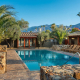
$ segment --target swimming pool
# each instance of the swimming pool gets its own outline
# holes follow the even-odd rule
[[[62,65],[70,58],[72,57],[67,55],[66,55],[51,51],[45,50],[19,50],[21,51],[18,50],[16,51],[23,61],[27,66],[28,67],[30,71],[39,70],[40,70],[40,66],[51,66]],[[67,64],[79,64],[79,58],[77,58],[73,57],[70,61],[67,62]]]

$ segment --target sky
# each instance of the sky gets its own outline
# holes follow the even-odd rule
[[[16,17],[16,19],[20,20],[22,18],[27,21],[29,22],[29,27],[36,26],[44,25],[48,24],[49,25],[53,23],[56,23],[54,24],[58,25],[62,24],[66,26],[73,25],[80,23],[80,17],[78,16],[77,15],[79,11],[80,13],[80,0],[0,0],[0,6],[5,5],[10,5],[14,7],[15,9],[13,10],[17,12]]]

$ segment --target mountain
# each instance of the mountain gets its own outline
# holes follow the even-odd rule
[[[22,33],[23,32],[28,32],[32,31],[33,32],[38,32],[39,28],[43,29],[41,30],[44,31],[44,27],[41,28],[41,26],[32,26],[34,27],[30,27],[27,29],[28,28],[23,29]],[[74,26],[73,24],[71,28],[75,28],[75,27],[80,29],[80,23],[75,25]],[[46,30],[50,30],[51,32],[51,27],[50,29],[51,25],[44,25],[46,26],[45,29]],[[66,26],[68,28],[71,26]],[[37,28],[37,31],[36,30],[35,28]],[[56,26],[59,27],[59,25]]]

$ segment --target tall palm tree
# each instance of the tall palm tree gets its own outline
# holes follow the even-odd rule
[[[8,23],[8,19],[12,18],[11,17],[11,15],[15,14],[14,13],[8,10],[11,9],[15,9],[13,7],[4,5],[2,6],[0,6],[0,28],[4,26],[5,28],[6,26],[7,21]]]
[[[70,29],[72,26],[73,25],[70,25]]]
[[[3,15],[7,14],[11,15],[15,14],[12,12],[8,10],[10,9],[14,9],[14,8],[8,5],[3,5],[1,6],[0,7],[0,16]]]
[[[66,30],[67,30],[66,26],[63,26],[63,29]]]
[[[69,26],[72,27],[72,25]]]
[[[71,26],[67,29],[70,30],[72,26],[73,25],[69,25]]]
[[[45,32],[45,27],[46,27],[44,24],[44,30]]]
[[[7,23],[9,23],[9,19],[12,17],[10,16],[15,14],[14,13],[8,10],[10,9],[14,9],[14,8],[10,6],[9,6],[4,5],[0,6],[0,31],[1,29],[0,36],[0,43],[3,37],[4,30],[9,27]],[[11,24],[10,23],[10,25],[11,25]]]
[[[37,33],[37,28],[35,28],[35,29]]]
[[[77,15],[80,17],[80,11]]]
[[[55,26],[56,26],[54,22],[51,26],[51,29],[54,30]]]
[[[29,32],[32,33],[32,31]]]
[[[42,27],[44,26],[41,26],[41,30],[42,32]]]

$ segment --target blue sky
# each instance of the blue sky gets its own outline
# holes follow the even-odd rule
[[[37,26],[41,25],[50,24],[54,23],[58,25],[62,24],[66,26],[73,25],[80,23],[80,17],[77,16],[77,13],[80,12],[80,0],[1,0],[0,3],[0,7],[1,5],[5,5],[5,4],[13,6],[18,13],[16,15],[18,16],[15,18],[19,19],[23,18],[25,20],[29,22],[29,27],[33,26]]]

